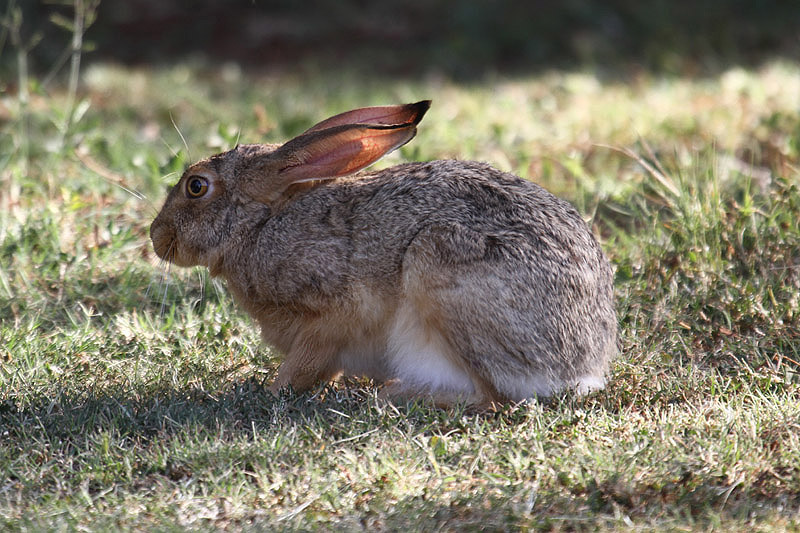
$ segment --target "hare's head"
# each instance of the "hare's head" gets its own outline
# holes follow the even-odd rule
[[[357,109],[329,118],[282,145],[243,145],[191,165],[170,192],[161,210],[151,226],[150,233],[155,251],[160,258],[181,266],[203,265],[215,272],[225,250],[235,248],[235,234],[244,227],[257,225],[291,200],[292,196],[323,181],[354,173],[371,164],[385,154],[401,146],[414,137],[417,125],[431,104],[428,100],[413,104]]]

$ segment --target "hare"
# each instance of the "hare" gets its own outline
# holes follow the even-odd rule
[[[386,154],[410,141],[431,102],[424,101],[412,104],[356,109],[327,119],[282,145],[246,144],[191,165],[171,191],[149,231],[157,256],[179,266],[205,265],[213,276],[222,276],[235,299],[260,325],[264,341],[285,355],[270,391],[290,386],[299,393],[343,374],[369,377],[386,384],[385,394],[394,399],[428,398],[443,406],[459,402],[478,405],[531,399],[571,388],[582,394],[603,387],[610,360],[618,349],[611,266],[594,237],[574,207],[533,183],[478,162],[447,160],[403,164],[371,173],[356,173]]]

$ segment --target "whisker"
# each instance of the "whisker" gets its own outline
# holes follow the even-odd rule
[[[81,145],[73,151],[77,157],[85,167],[99,176],[108,182],[114,184],[127,193],[139,200],[147,200],[147,196],[136,190],[124,185],[126,177],[107,168],[92,158]]]
[[[150,303],[151,291],[152,287],[154,283],[154,280],[151,276],[151,280],[146,289],[144,297],[145,302]]]
[[[160,272],[158,279],[158,293],[161,297],[159,313],[159,317],[163,318],[165,313],[169,286],[169,279],[173,262],[175,242],[170,244],[164,257],[159,259],[157,267]],[[150,301],[155,280],[151,280],[146,291],[145,297],[148,302]]]
[[[157,276],[154,276],[146,289],[145,298],[148,303],[152,303],[151,298],[153,298],[153,286],[158,282],[158,288],[156,292],[160,293],[164,282],[165,272],[165,261],[159,258],[157,263],[153,265],[156,272],[158,272]]]
[[[169,150],[173,157],[177,158],[179,154],[178,150],[174,149],[168,141],[162,137],[160,137],[161,142],[163,143],[165,147]]]
[[[178,127],[170,110],[170,114],[169,114],[171,122],[174,128],[178,134],[182,141],[186,150],[189,159],[192,159],[190,150],[187,142],[182,133]],[[173,154],[177,156],[177,153]]]
[[[178,176],[178,172],[173,171],[163,175],[159,178],[161,183],[169,183],[168,187],[169,188],[173,187],[175,183],[170,183],[169,182],[173,176]],[[155,217],[160,211],[160,209],[156,209],[151,202],[151,205],[155,211]]]
[[[159,272],[158,278],[154,275],[149,283],[145,293],[145,299],[148,303],[151,303],[150,298],[152,293],[152,289],[154,284],[157,278],[159,281],[159,288],[164,275],[163,270],[164,260],[156,255],[150,256],[148,255],[148,261],[151,265],[153,267],[154,273]]]
[[[169,282],[169,274],[170,276],[172,262],[167,260],[167,265],[166,272],[163,278],[163,292],[162,296],[160,309],[159,316],[163,319],[165,315],[166,303],[168,294]]]
[[[205,301],[205,284],[206,282],[205,269],[197,269],[197,273],[199,278],[200,286],[200,299],[198,305],[198,309],[202,309],[204,305]]]
[[[160,179],[162,182],[174,175],[178,175],[176,174],[178,173],[173,171],[162,176],[161,177]]]
[[[160,268],[160,259],[158,265],[155,264],[152,259],[148,257],[148,261],[154,268],[153,275],[151,275],[151,278],[145,291],[144,298],[145,302],[148,304],[150,303],[150,299],[152,287],[155,281],[155,273],[156,267]]]
[[[157,264],[153,266],[158,270],[158,275],[153,277],[148,285],[145,295],[145,299],[148,304],[152,303],[153,293],[153,286],[158,282],[158,291],[160,294],[160,289],[162,285],[164,276],[163,265],[164,261],[160,259]]]

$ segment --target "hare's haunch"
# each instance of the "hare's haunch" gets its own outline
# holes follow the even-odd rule
[[[386,383],[389,396],[432,397],[437,403],[519,401],[573,387],[581,393],[603,387],[609,362],[616,352],[617,330],[611,268],[596,240],[574,207],[534,184],[481,163],[449,160],[406,164],[371,173],[356,173],[413,138],[430,102],[358,109],[329,118],[282,145],[243,145],[190,166],[170,193],[150,232],[157,255],[180,266],[202,265],[225,280],[234,297],[261,326],[263,339],[285,355],[272,390],[291,385],[298,392],[343,374],[368,376]]]

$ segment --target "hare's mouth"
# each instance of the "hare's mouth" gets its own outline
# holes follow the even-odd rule
[[[177,243],[173,232],[169,232],[167,228],[151,225],[150,235],[154,250],[156,254],[160,259],[169,263],[175,263]]]
[[[193,257],[181,252],[179,242],[175,239],[171,239],[157,247],[154,242],[154,249],[161,260],[173,265],[181,267],[187,267],[194,266],[198,263]]]
[[[154,250],[157,256],[163,261],[171,265],[175,265],[181,267],[189,267],[196,266],[199,262],[197,257],[190,253],[186,253],[186,249],[180,243],[176,238],[159,240],[153,239]]]
[[[176,232],[168,226],[155,225],[151,227],[150,235],[155,253],[163,262],[181,267],[190,267],[200,265],[206,266],[213,272],[218,272],[221,266],[216,255],[203,248],[198,249],[197,244],[188,244],[178,237]]]
[[[171,264],[175,263],[176,253],[176,242],[173,240],[167,242],[165,246],[157,247],[154,244],[154,249],[159,258],[164,261]]]
[[[173,240],[168,242],[164,245],[156,246],[154,242],[154,249],[162,264],[166,263],[168,269],[173,265],[181,266],[180,260],[176,251],[177,247],[177,242]]]

